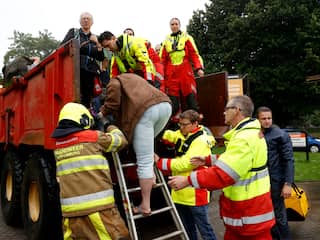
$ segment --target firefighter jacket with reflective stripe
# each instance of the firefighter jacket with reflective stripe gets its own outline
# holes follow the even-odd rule
[[[112,79],[117,76],[121,73],[135,73],[139,75],[145,79],[153,82],[155,73],[155,69],[153,64],[148,54],[148,50],[146,46],[147,42],[145,39],[135,37],[127,35],[128,34],[124,34],[117,38],[121,44],[119,52],[114,52],[111,61],[111,68],[110,75]]]
[[[266,168],[267,158],[267,148],[265,140],[261,131],[259,121],[246,118],[238,124],[239,125],[227,132],[224,136],[226,140],[226,150],[219,158],[212,167],[199,171],[192,172],[189,178],[189,183],[198,188],[205,187],[211,190],[222,188],[223,193],[220,199],[220,213],[226,227],[233,231],[237,232],[241,235],[254,235],[258,232],[270,229],[274,224],[274,216],[272,203],[270,193],[270,181],[267,166]]]
[[[160,53],[162,60],[166,62],[170,60],[170,64],[175,65],[180,65],[186,60],[193,62],[195,69],[203,68],[203,62],[201,57],[196,46],[193,38],[188,33],[184,32],[180,32],[179,34],[175,35],[167,35]]]
[[[69,217],[82,216],[109,208],[114,207],[114,196],[108,161],[104,156],[102,152],[113,152],[119,150],[119,148],[124,146],[128,143],[120,130],[115,129],[110,132],[106,133],[99,131],[89,130],[85,130],[70,134],[65,137],[57,138],[55,143],[56,147],[54,153],[57,163],[57,175],[60,186],[60,197],[62,212],[64,217]]]
[[[170,130],[166,130],[162,138],[164,142],[171,145],[180,142],[180,146],[178,150],[178,153],[182,151],[183,146],[188,138],[200,131],[204,132],[195,138],[190,144],[187,150],[183,155],[172,158],[160,158],[160,159],[157,165],[159,169],[165,172],[170,171],[172,175],[178,175],[187,176],[196,168],[190,164],[190,159],[194,156],[205,156],[211,153],[211,149],[214,145],[215,141],[214,137],[206,134],[201,125],[194,132],[190,133],[185,137],[179,130],[175,131]],[[176,203],[191,206],[199,206],[208,204],[210,200],[210,195],[208,189],[197,189],[191,186],[190,186],[178,191],[172,189],[171,193],[173,201]],[[205,168],[204,166],[199,168]]]
[[[180,33],[168,35],[164,41],[162,47],[160,51],[160,56],[162,63],[164,67],[164,78],[166,82],[166,90],[170,96],[179,96],[181,90],[182,96],[187,96],[192,93],[196,94],[196,84],[194,76],[194,70],[202,69],[204,68],[202,59],[200,55],[193,39],[190,35],[185,32],[178,32]]]

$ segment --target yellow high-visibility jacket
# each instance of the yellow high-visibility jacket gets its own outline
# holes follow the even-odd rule
[[[185,137],[178,129],[177,131],[167,130],[165,131],[162,138],[164,143],[172,145],[177,145],[179,141],[180,143],[177,150],[177,155],[182,155],[174,158],[160,158],[157,167],[161,170],[165,172],[170,171],[173,176],[176,175],[188,176],[196,168],[190,164],[190,159],[194,156],[205,156],[211,153],[211,149],[214,145],[215,141],[214,137],[207,134],[204,129],[203,126],[199,126],[194,132],[190,133]],[[204,205],[209,203],[210,199],[209,200],[210,194],[206,189],[197,189],[191,186],[190,186],[178,191],[172,189],[171,193],[173,201],[176,203],[191,206],[199,206]],[[195,138],[191,143],[187,151],[183,152],[182,148],[186,144],[186,140],[195,134],[200,133],[198,132],[202,132],[202,134]],[[199,168],[205,168],[204,166]]]
[[[113,54],[111,61],[110,73],[110,77],[113,78],[117,76],[122,73],[135,73],[139,75],[145,79],[153,82],[155,75],[155,68],[153,63],[149,56],[147,46],[146,48],[147,42],[145,39],[135,37],[127,35],[128,34],[124,34],[119,37],[121,45],[121,49]]]

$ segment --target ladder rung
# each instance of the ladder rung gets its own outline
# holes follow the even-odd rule
[[[140,187],[137,187],[133,188],[129,188],[128,191],[129,193],[134,192],[140,191],[142,189]],[[165,184],[163,183],[155,183],[157,184],[153,185],[153,189],[160,187],[161,187]]]
[[[172,208],[173,207],[170,206],[166,207],[152,211],[151,215],[150,216],[158,214],[164,212],[171,210]],[[132,218],[137,219],[143,218],[146,217],[141,214],[137,214],[132,216],[134,217]]]
[[[182,231],[181,230],[177,230],[177,231],[172,232],[165,235],[160,236],[162,237],[153,238],[152,240],[161,240],[168,239],[172,237],[177,236],[182,234]]]
[[[121,164],[122,169],[123,168],[137,166],[137,164],[135,163],[127,163],[125,164]]]

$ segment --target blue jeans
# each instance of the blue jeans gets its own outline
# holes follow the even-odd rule
[[[288,224],[287,217],[286,208],[284,203],[284,199],[281,195],[282,188],[284,183],[278,182],[272,180],[271,183],[271,195],[275,216],[276,220],[276,224],[272,227],[271,232],[273,239],[284,240],[290,240],[291,236]]]
[[[137,162],[137,172],[139,179],[153,178],[154,174],[153,170],[154,162],[154,138],[163,130],[167,123],[171,115],[171,107],[170,103],[166,102],[161,103],[157,104],[150,107],[146,110],[138,122],[134,130],[133,139],[133,147],[136,154]]]
[[[215,240],[217,239],[214,232],[212,227],[209,221],[208,214],[208,205],[198,206],[190,206],[179,204],[175,204],[176,207],[185,228],[190,240],[196,240],[198,239],[196,226],[197,227],[201,235],[203,240]]]

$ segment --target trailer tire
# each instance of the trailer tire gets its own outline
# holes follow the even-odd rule
[[[21,220],[21,207],[20,203],[21,191],[21,187],[23,176],[24,166],[23,161],[20,160],[17,154],[13,151],[8,151],[3,159],[1,166],[1,206],[4,220],[7,225],[14,226],[21,226],[22,221]]]
[[[60,204],[59,199],[59,187],[55,175],[55,162],[52,154],[38,152],[30,155],[26,168],[22,186],[22,216],[24,228],[29,240],[47,239],[50,240],[63,239],[62,228],[62,221]]]

